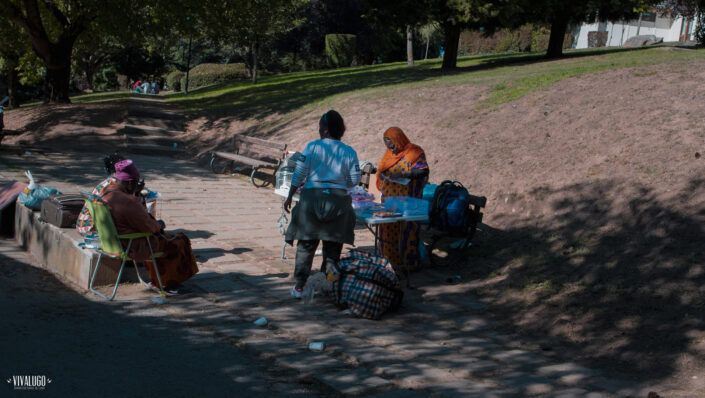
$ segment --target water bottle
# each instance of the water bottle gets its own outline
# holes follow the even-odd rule
[[[293,173],[293,169],[292,169],[284,164],[277,170],[276,177],[276,189],[281,189],[290,186]]]
[[[84,236],[84,241],[87,247],[99,248],[100,246],[100,239],[98,235],[98,234],[93,233],[89,233]]]

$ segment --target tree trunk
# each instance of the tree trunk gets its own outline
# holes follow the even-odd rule
[[[19,99],[17,95],[17,90],[19,86],[19,74],[17,70],[13,67],[8,72],[7,82],[8,86],[8,93],[9,101],[7,107],[11,109],[20,107]]]
[[[458,47],[461,30],[459,25],[448,23],[443,24],[444,37],[444,45],[445,53],[443,58],[442,69],[445,70],[456,68],[458,52]]]
[[[188,94],[189,79],[190,67],[191,54],[192,36],[190,36],[189,39],[188,48],[187,61],[186,70],[185,81],[185,85],[184,90],[185,94]]]
[[[91,54],[85,62],[85,68],[84,72],[86,76],[86,79],[88,87],[91,91],[95,91],[94,82],[95,76],[108,58],[108,55],[92,56]]]
[[[60,29],[57,42],[52,41],[46,31],[44,25],[37,0],[25,0],[21,9],[14,5],[9,5],[12,17],[28,34],[34,51],[44,63],[46,68],[45,89],[46,101],[57,103],[69,103],[69,83],[71,68],[71,55],[76,38],[82,33],[85,27],[80,16],[74,21],[68,20],[52,2],[44,2],[45,7],[49,8],[60,20],[58,25]]]
[[[257,40],[254,40],[251,45],[252,61],[252,70],[251,74],[252,78],[252,83],[255,84],[257,83],[257,70],[258,64],[257,66],[258,58],[258,44]]]
[[[70,52],[70,48],[68,54],[64,56],[52,52],[52,61],[46,63],[46,97],[50,103],[70,103],[69,94],[71,69]]]
[[[567,20],[559,16],[554,19],[551,26],[551,31],[549,39],[549,43],[546,55],[546,58],[558,58],[562,57],[563,53],[563,46],[565,38],[565,34],[567,30]]]
[[[407,45],[407,65],[409,66],[413,66],[414,64],[413,49],[413,30],[411,25],[407,25],[406,29]]]
[[[94,82],[95,70],[93,70],[92,66],[89,66],[86,70],[85,72],[86,82],[89,90],[92,92],[94,91]]]
[[[293,72],[296,71],[297,64],[296,66],[297,58],[297,50],[295,49],[292,54],[292,66],[289,71],[289,72]]]
[[[424,59],[425,61],[428,57],[428,53],[430,42],[430,34],[427,38],[426,47],[425,52]]]

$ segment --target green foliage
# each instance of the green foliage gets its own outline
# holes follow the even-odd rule
[[[83,0],[79,1],[71,0],[13,0],[0,2],[0,20],[5,24],[10,20],[22,27],[26,36],[32,38],[31,45],[34,51],[43,62],[46,69],[45,80],[49,102],[69,102],[69,95],[74,46],[79,42],[92,39],[104,39],[108,36],[135,37],[144,37],[148,32],[148,25],[143,17],[147,17],[156,0],[147,0],[139,2],[132,0]],[[87,76],[95,76],[96,64],[91,61],[91,65],[82,71]],[[99,55],[89,49],[86,54]]]
[[[462,54],[470,55],[477,54],[500,53],[523,52],[543,52],[547,50],[551,30],[544,26],[538,26],[531,24],[527,24],[515,29],[503,29],[490,35],[486,35],[481,31],[465,31],[461,36],[462,47],[458,50]],[[574,37],[570,34],[566,34],[565,43],[565,48],[570,48]]]
[[[550,29],[544,28],[546,27],[541,27],[536,30],[532,31],[531,40],[531,51],[535,52],[539,52],[546,51],[548,47],[550,35]]]
[[[351,34],[327,34],[325,37],[325,47],[327,59],[330,66],[337,67],[343,67],[351,65],[355,56],[356,50],[356,36]]]
[[[531,40],[533,32],[533,27],[529,25],[516,30],[504,29],[498,33],[501,38],[499,44],[494,48],[494,52],[500,53],[507,52],[524,52],[531,51],[532,44]]]
[[[214,40],[229,43],[235,42],[240,49],[240,53],[244,52],[244,58],[250,70],[253,83],[257,81],[258,66],[261,48],[276,38],[284,35],[299,26],[303,21],[299,14],[300,8],[307,2],[303,0],[223,0],[216,2],[203,2],[206,6],[203,14],[204,22],[204,28],[206,36]]]
[[[94,83],[96,91],[110,91],[119,89],[118,75],[114,68],[107,68],[102,70],[102,72],[96,75]]]
[[[699,44],[705,46],[705,14],[702,12],[698,12],[696,19],[698,22],[694,33],[696,39]]]
[[[20,84],[27,86],[37,84],[43,80],[42,73],[44,70],[44,66],[41,60],[32,51],[24,54],[19,58],[19,62],[17,67],[18,73],[19,71]]]
[[[154,51],[150,53],[147,49],[135,46],[127,46],[113,56],[113,63],[117,72],[127,76],[132,80],[139,80],[151,76],[157,76],[164,73],[165,65],[165,61],[161,54]]]
[[[243,63],[221,64],[207,64],[201,64],[191,69],[189,73],[189,90],[194,90],[203,87],[221,83],[247,79],[245,66]],[[181,88],[185,88],[185,73],[180,80]]]
[[[165,81],[168,87],[175,92],[181,91],[181,79],[185,77],[185,73],[180,71],[173,71],[166,75]]]

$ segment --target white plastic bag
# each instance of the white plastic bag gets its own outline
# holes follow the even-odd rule
[[[52,195],[62,193],[53,187],[39,187],[28,169],[25,173],[29,180],[29,184],[18,197],[18,202],[33,210],[40,210],[42,201]]]
[[[324,292],[328,292],[332,291],[332,283],[328,282],[325,274],[321,272],[317,272],[309,276],[303,289],[302,297],[304,304],[308,304],[312,303],[315,295]]]

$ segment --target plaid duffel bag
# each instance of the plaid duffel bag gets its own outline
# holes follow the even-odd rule
[[[342,308],[346,307],[357,316],[370,319],[379,319],[386,311],[394,311],[398,309],[403,299],[403,293],[401,289],[399,279],[387,259],[368,252],[353,249],[344,257],[337,264],[332,271],[333,288],[336,304]]]

